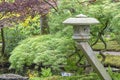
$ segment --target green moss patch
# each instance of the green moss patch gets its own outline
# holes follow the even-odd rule
[[[100,80],[98,76],[95,74],[89,74],[91,75],[87,75],[73,76],[64,77],[60,76],[53,76],[45,78],[36,77],[29,79],[32,80]]]
[[[115,41],[109,41],[105,42],[107,43],[107,51],[120,51],[120,45]],[[104,48],[104,44],[102,42],[98,42],[97,44],[93,46],[93,49],[96,50],[103,50]]]
[[[120,56],[111,55],[107,55],[106,57],[105,64],[106,65],[114,66],[115,67],[119,67],[120,69]]]
[[[117,55],[106,55],[106,58],[104,62],[104,65],[107,66],[115,67],[120,68],[120,55],[115,56]],[[101,62],[102,58],[100,55],[97,55],[98,58]]]

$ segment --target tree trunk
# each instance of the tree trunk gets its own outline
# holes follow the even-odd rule
[[[3,28],[1,28],[1,32],[2,42],[2,54],[4,57],[5,53],[5,41],[4,36],[4,32]]]
[[[42,36],[44,34],[49,34],[50,33],[49,28],[48,21],[48,17],[45,15],[44,15],[40,17],[40,27]]]
[[[2,42],[2,56],[5,56],[5,41],[4,36],[4,32],[3,28],[1,28],[1,32]]]

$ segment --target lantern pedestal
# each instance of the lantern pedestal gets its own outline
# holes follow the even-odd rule
[[[76,42],[76,43],[80,49],[84,52],[84,54],[88,61],[92,66],[96,72],[97,72],[101,79],[102,80],[112,80],[108,73],[107,73],[105,69],[98,59],[97,58],[92,49],[88,43],[87,41],[88,41],[90,37],[89,38],[90,32],[90,27],[89,25],[93,24],[97,24],[100,22],[94,18],[90,18],[85,15],[81,14],[79,15],[77,15],[76,18],[69,18],[62,23],[66,24],[73,25],[74,32],[73,37],[73,38]]]

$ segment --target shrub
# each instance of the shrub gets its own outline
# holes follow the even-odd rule
[[[54,37],[56,36],[49,35],[46,35],[42,36],[38,36],[26,39],[19,43],[19,45],[11,52],[11,56],[10,56],[9,60],[11,63],[11,68],[15,68],[19,70],[22,69],[23,69],[24,65],[27,65],[28,66],[34,63],[38,65],[42,64],[40,65],[42,66],[49,67],[53,69],[54,70],[58,69],[60,66],[61,65],[65,65],[66,63],[66,56],[69,54],[73,53],[74,47],[74,41],[71,39],[63,37],[59,38]]]

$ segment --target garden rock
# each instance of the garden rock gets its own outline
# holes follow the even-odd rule
[[[23,77],[19,75],[13,74],[4,74],[0,75],[0,80],[28,80],[28,77]]]

